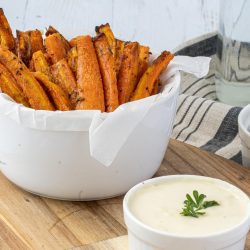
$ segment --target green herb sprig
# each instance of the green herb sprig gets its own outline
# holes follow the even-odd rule
[[[193,193],[193,199],[190,194],[186,194],[186,199],[184,202],[184,208],[182,208],[182,212],[179,214],[182,214],[184,216],[189,216],[197,218],[200,216],[205,214],[205,212],[203,210],[207,208],[220,205],[217,201],[211,200],[213,201],[205,201],[206,195],[202,194],[199,194],[197,190],[194,190]]]

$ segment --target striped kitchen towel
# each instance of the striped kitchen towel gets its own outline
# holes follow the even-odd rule
[[[181,92],[172,137],[173,138],[178,140],[195,146],[241,163],[240,139],[238,133],[238,125],[237,120],[241,107],[234,107],[218,102],[216,98],[215,83],[215,66],[214,62],[215,58],[216,42],[217,37],[214,35],[200,41],[196,42],[181,49],[176,52],[177,55],[201,56],[203,55],[212,57],[209,74],[206,77],[199,79],[190,74],[182,73],[182,79]]]

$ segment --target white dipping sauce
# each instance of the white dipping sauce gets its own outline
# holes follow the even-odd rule
[[[155,229],[178,235],[187,236],[202,236],[224,231],[233,227],[241,222],[247,215],[249,200],[238,190],[219,183],[211,179],[188,178],[177,179],[171,179],[154,184],[145,184],[145,186],[137,190],[130,199],[129,208],[135,217],[145,224]],[[197,190],[198,192],[206,195],[205,200],[216,200],[220,205],[218,206],[210,207],[204,210],[206,214],[196,218],[188,216],[184,216],[180,214],[184,205],[184,201],[186,198],[186,193],[192,194],[193,190]]]

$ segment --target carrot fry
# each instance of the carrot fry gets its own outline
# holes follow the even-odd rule
[[[141,77],[144,73],[146,70],[148,66],[149,58],[149,47],[140,45],[139,48],[139,61],[138,78],[138,83]]]
[[[17,35],[17,54],[20,59],[28,66],[29,66],[33,53],[39,50],[45,51],[44,50],[43,41],[41,32],[38,30],[24,31],[26,32],[18,31],[19,30],[16,31]]]
[[[52,65],[52,61],[50,57],[46,51],[44,54],[44,55],[47,62],[50,66]]]
[[[52,80],[52,76],[50,70],[50,68],[44,54],[41,50],[39,50],[35,52],[32,57],[32,62],[34,67],[34,71],[43,73],[48,76],[49,79]]]
[[[95,39],[94,43],[97,54],[98,59],[101,73],[103,81],[105,100],[106,112],[111,112],[115,110],[119,105],[116,74],[115,69],[115,60],[109,48],[109,45],[106,37],[103,33],[100,36]]]
[[[5,48],[10,49],[8,50],[14,51],[15,47],[15,40],[13,36],[12,31],[9,24],[7,19],[2,8],[0,8],[0,45]]]
[[[69,42],[69,43],[71,47],[76,47],[77,45],[77,41],[78,37],[76,37],[72,38]]]
[[[53,26],[49,26],[47,30],[46,31],[45,35],[46,37],[55,33],[59,33]]]
[[[160,79],[158,78],[154,84],[154,85],[151,95],[154,95],[159,93],[159,89],[161,84],[160,83]]]
[[[51,66],[51,71],[53,78],[58,85],[63,89],[65,93],[67,93],[73,105],[75,106],[77,101],[77,86],[76,81],[74,75],[69,66],[66,60],[67,59],[62,59],[55,64]]]
[[[15,101],[18,103],[20,103],[27,107],[29,107],[29,104],[23,92],[17,84],[16,81],[6,67],[4,67],[1,63],[0,65],[0,88],[2,92],[8,95]]]
[[[53,34],[48,36],[45,40],[45,45],[47,52],[50,57],[53,64],[56,63],[67,56],[67,52],[71,49],[70,48],[69,44],[64,41],[62,37],[59,33],[55,33]]]
[[[43,34],[40,30],[16,31],[16,38],[14,38],[10,26],[2,8],[0,8],[0,90],[9,95],[13,100],[26,106],[38,110],[70,110],[74,109],[81,110],[99,110],[103,112],[113,112],[120,105],[127,102],[141,99],[159,93],[161,87],[160,76],[174,56],[168,51],[163,51],[160,56],[149,64],[150,47],[141,45],[137,42],[128,42],[116,39],[109,23],[94,27],[97,34],[95,39],[88,35],[76,36],[69,41],[57,30],[50,25],[45,33],[46,37],[43,41]]]
[[[18,58],[22,60],[25,64],[27,66],[28,66],[31,58],[31,47],[30,38],[28,32],[23,32],[18,30],[16,31],[17,39],[17,46],[16,46]]]
[[[60,34],[61,38],[64,42],[66,47],[68,47],[69,50],[70,46],[70,45],[67,39],[57,30],[52,26],[49,26],[49,27],[46,32],[45,35],[47,38],[50,34],[51,35],[55,33],[56,33]]]
[[[154,85],[162,72],[173,58],[173,56],[171,53],[167,51],[163,51],[160,56],[156,59],[155,59],[153,63],[145,72],[141,78],[133,95],[131,98],[131,102],[132,101],[144,98],[150,96],[154,88]]]
[[[29,70],[32,72],[36,71],[35,70],[35,68],[33,60],[31,59],[29,63]]]
[[[47,38],[50,34],[51,35],[55,33],[59,34],[63,44],[67,51],[71,48],[71,46],[66,38],[58,31],[53,27],[51,26],[50,25],[45,34]]]
[[[104,96],[101,75],[95,50],[92,40],[90,36],[82,36],[77,39],[77,49],[78,55],[77,64],[77,85],[80,99],[75,109],[93,109],[98,110],[105,111]]]
[[[24,93],[26,97],[27,97],[31,107],[35,109],[42,110],[54,110],[54,108],[43,89],[38,82],[27,68],[23,62],[21,61],[10,51],[1,47],[0,48],[0,63],[1,63],[8,69],[15,79],[17,83]]]
[[[44,74],[40,72],[33,72],[34,77],[39,81],[53,101],[54,104],[57,110],[66,111],[68,111],[72,109],[70,102],[67,95],[61,88],[61,87],[54,83],[50,81],[48,77]]]
[[[36,30],[27,31],[29,32],[29,33],[31,48],[31,56],[37,51],[41,50],[43,53],[45,50],[43,43],[43,40],[41,31],[36,29]]]
[[[104,25],[96,26],[95,31],[96,29],[97,34],[103,33],[106,37],[110,48],[115,59],[116,57],[116,40],[112,31],[109,24],[107,23]]]
[[[72,47],[71,50],[68,51],[68,55],[67,60],[68,58],[68,64],[73,72],[76,74],[77,70],[77,49],[76,47]]]
[[[118,75],[122,61],[124,48],[125,46],[125,42],[121,40],[116,39],[116,51],[115,66],[116,74]]]
[[[128,102],[130,97],[134,90],[136,86],[137,80],[138,71],[139,59],[139,44],[136,42],[131,42],[126,44],[124,49],[123,58],[120,69],[118,77],[118,89],[119,103],[122,104]]]

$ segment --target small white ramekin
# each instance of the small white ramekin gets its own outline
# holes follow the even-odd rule
[[[244,250],[246,237],[250,227],[250,201],[248,196],[238,188],[224,181],[207,177],[188,175],[172,175],[170,176],[165,176],[151,179],[134,186],[125,196],[123,203],[124,217],[126,225],[128,229],[129,249],[132,250],[202,250]],[[247,207],[248,211],[247,216],[243,219],[241,223],[230,229],[219,233],[210,234],[206,236],[184,236],[172,234],[154,229],[143,223],[134,216],[129,207],[129,202],[134,193],[148,184],[149,184],[176,179],[181,179],[184,178],[190,178],[209,179],[214,181],[231,189],[235,189],[239,192],[243,199],[247,199],[249,201]]]
[[[243,108],[238,117],[238,121],[239,133],[241,141],[242,160],[243,166],[248,167],[250,167],[250,125],[250,104]]]

